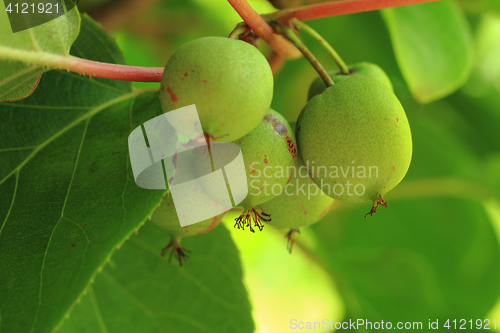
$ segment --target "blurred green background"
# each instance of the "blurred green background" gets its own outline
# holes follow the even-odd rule
[[[283,231],[266,228],[262,233],[250,234],[233,229],[231,215],[224,218],[240,251],[248,291],[258,332],[289,332],[291,319],[304,322],[354,320],[361,318],[372,321],[421,321],[426,329],[429,321],[439,320],[441,328],[447,319],[496,319],[500,332],[500,205],[497,200],[500,192],[500,27],[499,5],[494,1],[465,0],[455,3],[471,38],[469,48],[473,62],[472,70],[464,70],[466,83],[446,97],[424,104],[417,102],[399,66],[389,31],[380,12],[354,14],[311,21],[310,25],[327,39],[348,64],[366,61],[376,63],[386,71],[407,114],[412,131],[414,146],[413,162],[404,181],[386,197],[391,208],[381,210],[372,218],[362,218],[369,207],[336,203],[331,212],[319,223],[302,231],[293,254],[288,255]],[[226,1],[204,0],[141,1],[81,1],[80,9],[89,13],[116,39],[129,65],[164,66],[172,52],[184,43],[203,36],[227,36],[241,19]],[[308,89],[317,74],[304,58],[286,62],[275,78],[275,92],[272,107],[294,122],[305,103]],[[426,27],[431,31],[435,22],[425,16],[418,26],[413,26],[415,33],[424,36],[411,44],[416,50],[425,49]],[[335,68],[334,62],[316,42],[304,35],[304,41],[328,70]],[[275,10],[266,0],[255,0],[249,2],[261,14]],[[439,79],[437,72],[420,73],[431,82]],[[429,51],[431,59],[438,59],[442,50],[436,48]],[[160,87],[154,83],[137,83],[136,87]],[[263,52],[268,56],[269,50],[262,45]]]

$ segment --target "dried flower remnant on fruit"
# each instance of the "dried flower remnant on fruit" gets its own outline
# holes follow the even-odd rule
[[[295,158],[297,154],[297,150],[295,145],[292,139],[287,135],[286,140],[288,149],[291,154],[293,158]]]
[[[381,195],[378,196],[380,197],[376,200],[375,200],[371,209],[364,217],[366,218],[368,215],[372,216],[378,211],[378,207],[381,205],[387,208],[389,207],[388,203],[383,199]]]
[[[182,247],[181,244],[182,239],[209,232],[215,228],[220,221],[221,214],[196,223],[183,226],[181,226],[179,216],[172,197],[168,191],[161,199],[160,203],[153,213],[150,219],[154,224],[167,231],[170,237],[170,243],[162,250],[161,255],[163,256],[170,251],[168,262],[171,262],[172,257],[175,257],[181,266],[188,260],[188,254],[190,251]],[[198,203],[197,198],[191,197],[183,200],[190,200],[194,204]],[[180,215],[185,219],[185,214]]]
[[[180,266],[182,267],[182,263],[184,259],[184,262],[188,261],[189,257],[188,253],[192,252],[182,247],[181,248],[180,241],[176,239],[173,239],[166,247],[162,249],[161,254],[162,258],[170,249],[170,255],[168,261],[170,263],[173,256],[175,255],[175,257],[178,261]]]
[[[234,228],[245,230],[245,226],[249,228],[252,233],[255,233],[255,231],[252,227],[252,219],[255,227],[262,231],[264,227],[262,221],[269,222],[271,221],[270,214],[266,214],[262,209],[260,213],[254,208],[247,211],[243,211],[241,215],[235,218],[235,222]]]
[[[295,240],[294,235],[296,233],[300,234],[300,230],[298,229],[290,229],[290,231],[285,235],[285,239],[286,237],[288,241],[287,244],[287,249],[291,255],[292,252],[293,246],[295,244]]]

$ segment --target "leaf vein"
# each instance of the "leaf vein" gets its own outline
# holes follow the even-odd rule
[[[31,146],[27,147],[18,147],[10,148],[0,149],[0,152],[13,151],[20,150],[33,149],[37,147],[38,146]]]
[[[40,68],[39,66],[33,66],[31,67],[27,67],[25,70],[17,72],[14,75],[7,77],[1,81],[0,82],[0,86],[2,86],[19,77],[32,71],[36,70]],[[8,92],[3,95],[6,95],[12,91],[8,91]]]
[[[4,96],[8,96],[8,94],[9,94],[17,89],[21,86],[27,83],[27,79],[26,81],[21,81],[10,89],[2,94],[2,98],[4,98]]]
[[[108,333],[108,331],[102,314],[98,305],[97,299],[94,294],[93,290],[90,286],[88,294],[94,309],[95,314],[100,327],[102,332],[104,333]]]
[[[154,313],[141,302],[136,298],[123,286],[115,279],[110,275],[107,272],[103,271],[102,275],[108,279],[108,280],[117,287],[119,291],[123,293],[129,300],[132,303],[144,313],[147,317],[151,319],[156,328],[158,332],[165,333],[157,321]]]
[[[217,296],[201,281],[196,278],[191,274],[184,270],[179,270],[180,274],[181,274],[192,282],[198,289],[209,297],[215,302],[221,305],[229,310],[233,310],[233,306]],[[137,246],[147,251],[153,255],[159,257],[163,260],[168,260],[161,256],[160,251],[154,251],[151,247],[135,238],[131,238],[130,241]]]
[[[81,149],[83,144],[90,118],[88,118],[85,125],[76,159],[66,195],[61,212],[61,215],[53,229],[50,236],[45,250],[41,268],[40,273],[40,278],[38,298],[38,305],[30,332],[33,332],[38,319],[39,311],[41,307],[42,299],[43,273],[47,256],[55,230],[56,230],[60,222],[63,218],[66,205],[77,168],[78,163],[81,152]]]
[[[8,211],[5,219],[4,220],[0,229],[0,236],[2,232],[5,225],[10,215],[12,208],[13,207],[17,192],[19,177],[19,173],[20,172],[16,173],[16,179],[13,196],[12,199],[11,204]]]
[[[126,94],[125,94],[93,108],[88,112],[77,119],[63,128],[38,146],[32,153],[5,177],[0,181],[0,185],[14,173],[21,169],[25,165],[41,150],[53,141],[78,124],[83,121],[95,114],[113,105],[131,98],[143,93],[143,90],[137,90]]]

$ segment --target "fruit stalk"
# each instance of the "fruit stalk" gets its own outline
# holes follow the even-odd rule
[[[228,38],[233,39],[238,39],[240,35],[244,33],[249,29],[245,22],[240,22],[230,34],[228,37]]]
[[[316,31],[308,25],[299,20],[295,18],[290,21],[292,25],[296,27],[298,31],[301,30],[305,32],[311,36],[319,42],[327,51],[332,57],[337,64],[343,74],[349,74],[349,70],[346,64],[338,54],[328,42]]]
[[[246,0],[228,0],[229,4],[233,7],[247,25],[263,40],[276,52],[283,57],[292,59],[300,57],[300,53],[284,38],[280,35],[276,34],[271,26],[250,6]]]
[[[388,8],[438,1],[440,0],[344,0],[342,1],[335,1],[281,10],[270,14],[264,15],[263,16],[265,20],[276,20],[281,22],[285,22],[293,18],[296,18],[301,21],[305,21],[315,19],[333,16],[378,10]]]
[[[286,36],[301,52],[304,56],[318,73],[325,83],[327,87],[333,86],[334,83],[321,64],[314,56],[304,44],[297,35],[294,29],[285,28],[285,32]]]

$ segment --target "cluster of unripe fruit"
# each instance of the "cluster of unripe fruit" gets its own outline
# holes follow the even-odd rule
[[[239,40],[219,37],[207,37],[185,44],[172,55],[165,68],[161,84],[160,97],[163,112],[168,112],[192,104],[196,105],[205,137],[217,142],[235,142],[242,151],[250,192],[241,205],[243,211],[235,222],[235,227],[252,231],[264,228],[263,222],[279,228],[290,228],[289,239],[293,245],[293,232],[320,220],[335,200],[354,203],[368,201],[373,204],[370,214],[375,213],[379,204],[387,205],[382,197],[403,179],[409,167],[412,150],[411,133],[404,110],[392,91],[392,85],[387,76],[378,66],[366,63],[350,66],[350,74],[329,73],[335,85],[328,87],[318,78],[310,87],[309,98],[293,129],[283,116],[270,108],[273,95],[273,74],[265,57],[252,45]],[[222,215],[181,228],[171,196],[166,195],[152,216],[152,220],[171,234],[171,243],[164,250],[172,249],[181,263],[187,257],[180,245],[181,238],[209,231],[218,224]],[[354,194],[338,190],[348,184],[361,185]],[[376,175],[362,176],[360,167],[376,167]],[[285,191],[289,183],[308,191]],[[285,189],[280,191],[264,190],[263,183],[271,189],[278,188]],[[311,196],[311,189],[317,194]]]

